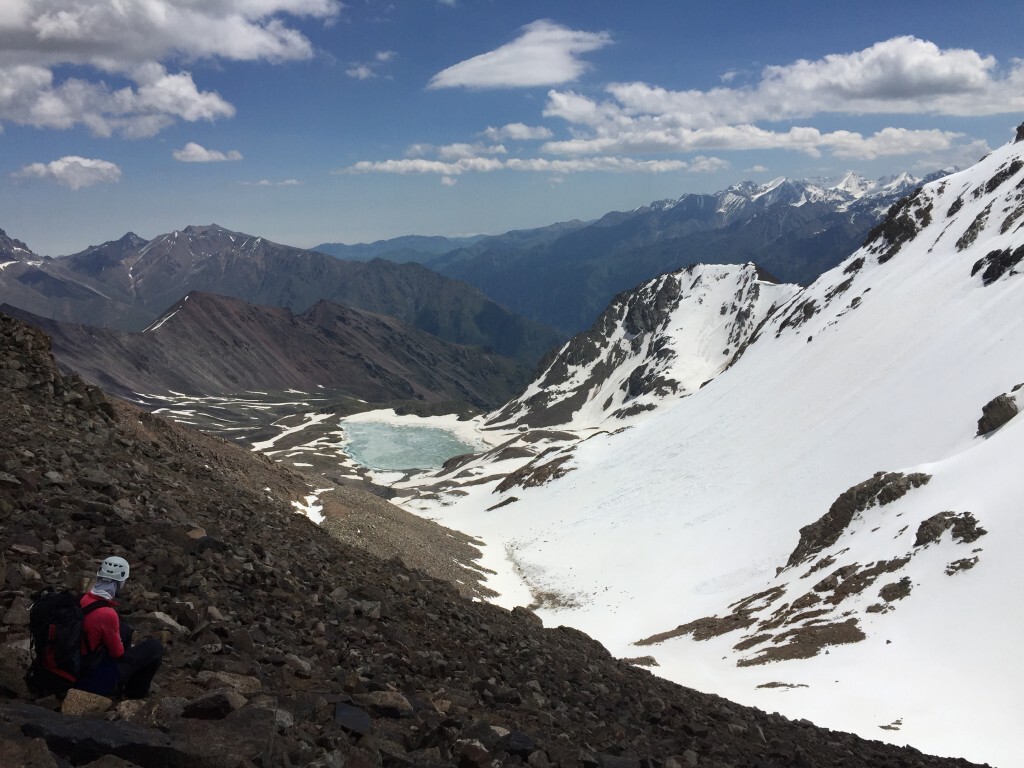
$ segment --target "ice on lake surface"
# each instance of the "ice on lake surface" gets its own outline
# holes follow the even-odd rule
[[[344,450],[355,460],[366,467],[379,470],[430,469],[441,467],[446,460],[454,456],[474,452],[477,448],[462,441],[451,432],[442,428],[399,425],[376,422],[345,422],[344,427],[348,440]]]

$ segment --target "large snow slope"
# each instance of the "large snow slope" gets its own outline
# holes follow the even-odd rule
[[[1024,765],[1018,745],[1024,686],[1024,577],[1018,564],[1024,545],[1024,417],[980,437],[976,425],[986,403],[1010,391],[1024,380],[1024,277],[1008,265],[1024,252],[1024,141],[1000,148],[970,169],[926,186],[891,215],[867,245],[805,290],[772,289],[777,305],[738,359],[704,387],[666,395],[656,407],[619,420],[592,404],[565,420],[566,433],[507,430],[508,443],[453,469],[407,481],[407,507],[487,541],[486,565],[498,571],[492,582],[509,604],[535,599],[545,623],[578,626],[622,657],[654,656],[658,673],[681,683],[825,726],[1007,767]],[[659,331],[671,345],[720,307],[681,301]],[[881,471],[894,473],[845,496],[822,525],[800,531],[823,517],[842,494]],[[583,382],[599,358],[581,362],[566,380]],[[672,633],[680,625],[715,616],[728,619],[690,625],[697,633]],[[796,657],[759,664],[765,653]],[[609,374],[592,370],[593,380],[605,387]],[[661,635],[661,641],[638,647],[636,641]]]

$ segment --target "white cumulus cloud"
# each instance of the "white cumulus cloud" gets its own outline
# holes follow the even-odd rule
[[[631,173],[712,173],[731,167],[720,152],[789,150],[815,158],[827,155],[835,159],[869,161],[887,157],[906,157],[911,165],[933,168],[973,162],[989,148],[961,130],[899,126],[899,115],[971,116],[1024,112],[1024,58],[1001,64],[994,58],[969,49],[947,48],[910,36],[897,36],[859,50],[764,67],[759,73],[731,69],[715,88],[674,91],[643,82],[610,83],[602,94],[558,88],[549,89],[542,117],[563,122],[564,130],[558,135],[548,127],[519,122],[489,127],[478,134],[487,144],[411,145],[405,159],[358,163],[346,171],[368,173],[435,173],[447,176],[502,170],[534,171],[564,174],[591,171]],[[527,86],[550,82],[568,83],[579,76],[584,65],[579,56],[612,43],[607,33],[576,32],[545,20],[526,26],[513,42],[444,70],[431,79],[430,88],[460,87],[475,88]],[[881,115],[870,131],[836,130],[814,124],[823,115]],[[531,154],[516,146],[507,153],[504,142],[542,141]]]
[[[453,160],[483,156],[498,155],[508,154],[506,148],[502,145],[485,145],[478,143],[471,144],[467,143],[455,143],[437,148],[437,153],[440,158],[444,160]]]
[[[243,181],[238,183],[245,186],[274,187],[285,187],[298,186],[303,183],[299,180],[292,178],[279,181],[273,181],[265,178],[255,181]]]
[[[116,164],[107,161],[76,156],[66,156],[48,163],[34,163],[27,165],[12,175],[16,178],[27,179],[38,179],[52,181],[75,190],[97,184],[118,182],[121,176],[121,170]]]
[[[553,132],[548,128],[541,126],[529,126],[521,122],[505,124],[501,128],[489,127],[481,134],[491,141],[497,142],[503,140],[524,141],[549,139],[553,137]]]
[[[52,73],[46,68],[26,65],[0,70],[0,119],[40,128],[66,129],[81,125],[97,136],[106,137],[116,133],[132,138],[150,137],[180,119],[191,122],[231,117],[235,112],[235,108],[216,93],[200,91],[188,72],[170,74],[160,64],[152,63],[134,69],[135,84],[114,89],[104,82],[93,82],[78,78],[69,78],[58,84],[54,83]]]
[[[884,41],[859,51],[765,67],[755,84],[739,87],[718,87],[707,90],[673,91],[645,83],[615,83],[606,87],[607,98],[597,99],[572,91],[550,91],[543,115],[564,120],[572,129],[572,139],[547,142],[543,151],[566,155],[784,149],[816,156],[828,152],[838,157],[868,159],[887,156],[935,153],[957,154],[965,144],[962,132],[888,126],[868,135],[846,131],[825,131],[804,124],[780,130],[762,124],[807,119],[823,114],[875,114],[986,115],[1024,111],[1024,60],[1015,60],[1002,69],[994,58],[966,49],[944,49],[918,38],[903,36]]]
[[[364,62],[357,62],[350,65],[345,71],[346,75],[352,78],[360,80],[368,80],[380,76],[380,69],[386,64],[394,60],[398,56],[395,51],[387,50],[382,51],[378,51],[374,56],[372,61]]]
[[[362,161],[335,173],[433,174],[449,177],[460,176],[469,173],[488,173],[504,170],[561,174],[586,172],[635,173],[660,173],[677,172],[700,173],[718,171],[730,167],[728,162],[719,158],[699,156],[690,161],[673,159],[655,160],[640,160],[629,157],[602,156],[566,159],[532,158],[509,158],[504,160],[479,157],[454,160],[432,160],[423,158],[377,161]]]
[[[376,74],[371,66],[364,64],[356,64],[345,69],[346,75],[352,78],[360,80],[366,80],[374,78]]]
[[[712,150],[760,150],[783,149],[803,152],[813,157],[821,156],[823,150],[830,150],[838,156],[871,159],[885,155],[896,155],[949,150],[963,134],[938,130],[914,130],[887,128],[866,137],[859,133],[847,131],[824,132],[812,127],[793,127],[786,131],[775,131],[748,124],[693,129],[667,126],[650,120],[637,119],[628,124],[616,123],[611,130],[599,130],[595,136],[548,142],[543,147],[544,152],[561,155],[600,155],[626,153],[683,153]]]
[[[143,63],[176,58],[188,60],[214,58],[242,61],[284,61],[309,58],[315,53],[311,42],[301,31],[285,22],[286,17],[331,20],[337,16],[343,5],[337,0],[210,0],[206,2],[171,0],[36,0],[20,3],[20,13],[10,13],[0,24],[0,66],[27,63],[49,66],[68,63],[92,66],[108,71],[125,71]]]
[[[538,20],[524,27],[520,36],[511,42],[494,50],[460,62],[434,75],[427,85],[432,89],[462,87],[477,89],[533,87],[559,85],[577,80],[588,66],[578,56],[603,48],[613,41],[607,32],[597,33],[573,30],[547,20]]]
[[[194,142],[189,142],[182,148],[174,151],[172,155],[177,161],[192,163],[203,163],[233,161],[238,161],[242,159],[242,154],[236,150],[231,150],[225,153],[217,150],[210,150]]]
[[[207,2],[168,0],[4,0],[0,12],[0,120],[41,128],[66,129],[82,125],[98,136],[122,135],[132,138],[151,136],[177,121],[214,120],[234,115],[234,107],[216,92],[200,90],[189,71],[168,72],[167,64],[207,60],[260,61],[281,62],[309,58],[315,54],[311,41],[287,21],[288,17],[332,20],[343,6],[338,0],[211,0]],[[61,80],[54,76],[55,68],[68,65],[78,67],[74,75]]]
[[[447,176],[455,176],[473,172],[487,172],[499,170],[503,167],[503,161],[492,158],[473,157],[449,161],[420,158],[394,159],[376,162],[372,161],[361,161],[341,172],[362,173],[423,174],[437,174]]]

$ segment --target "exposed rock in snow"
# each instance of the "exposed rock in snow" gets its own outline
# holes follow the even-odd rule
[[[982,410],[983,414],[979,420],[977,433],[979,436],[988,434],[1003,426],[1018,414],[1019,410],[1017,402],[1013,396],[1004,393],[994,398],[985,405]]]

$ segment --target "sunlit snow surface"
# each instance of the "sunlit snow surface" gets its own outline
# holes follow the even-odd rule
[[[1024,381],[1024,277],[1012,273],[985,287],[971,267],[989,252],[1024,245],[1021,226],[1000,227],[1022,200],[1020,169],[995,189],[984,188],[1024,147],[1020,143],[995,151],[976,167],[925,187],[929,224],[886,263],[880,265],[877,250],[863,250],[795,297],[771,319],[737,364],[688,397],[665,402],[651,415],[623,424],[593,424],[606,430],[578,444],[566,467],[572,471],[544,485],[495,493],[497,481],[466,485],[432,500],[441,477],[428,474],[396,487],[425,488],[423,498],[404,502],[408,508],[487,542],[485,566],[499,571],[490,583],[507,606],[530,600],[515,568],[538,590],[560,592],[567,607],[538,609],[547,625],[568,624],[585,630],[622,658],[654,654],[657,673],[693,687],[833,728],[1008,768],[1024,764],[1017,740],[1024,702],[1024,668],[1019,651],[1024,632],[1024,579],[1018,561],[1024,549],[1024,417],[983,438],[974,436],[983,404]],[[641,648],[635,641],[702,617],[729,614],[731,604],[770,587],[785,587],[785,603],[805,594],[832,569],[804,579],[808,563],[776,575],[798,542],[800,528],[819,519],[842,492],[881,470],[930,473],[932,480],[892,504],[866,510],[825,553],[836,556],[835,566],[868,564],[913,553],[905,568],[841,604],[859,618],[866,640],[829,648],[813,658],[737,668],[739,631],[698,643],[688,636]],[[948,530],[937,545],[914,548],[919,522],[946,510],[972,513],[988,533],[972,544],[954,543]],[[887,613],[865,613],[884,583],[909,576],[913,590]],[[484,478],[521,464],[466,465]],[[947,576],[949,563],[978,554],[975,568]],[[957,243],[976,220],[982,222],[977,240],[958,249]],[[805,687],[757,689],[770,681]],[[799,304],[815,299],[805,315]],[[880,729],[899,720],[899,730]]]
[[[323,494],[330,491],[330,488],[317,489],[311,494],[305,497],[303,501],[293,501],[292,504],[298,512],[303,513],[315,523],[319,525],[325,518],[323,514],[323,506],[319,501],[319,497]]]

